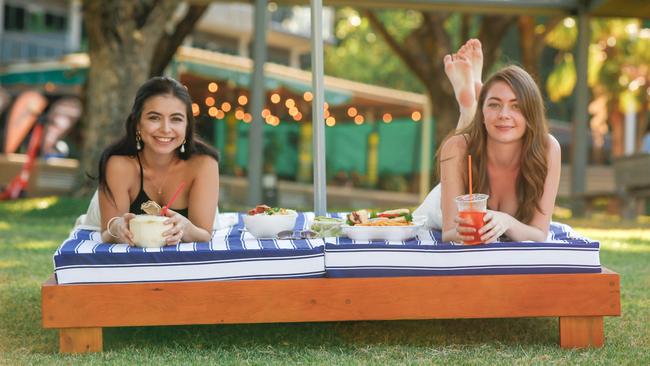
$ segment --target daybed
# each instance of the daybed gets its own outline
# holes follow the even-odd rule
[[[620,275],[599,266],[598,243],[576,236],[567,226],[554,224],[550,240],[546,243],[499,243],[470,248],[440,242],[439,233],[424,231],[408,242],[352,242],[344,238],[281,241],[255,240],[245,233],[240,220],[232,227],[216,232],[211,243],[190,243],[159,249],[144,249],[98,243],[96,234],[76,229],[55,253],[55,275],[42,285],[43,327],[60,329],[60,352],[94,352],[102,350],[102,327],[165,325],[417,319],[544,317],[558,317],[560,322],[560,346],[565,347],[601,347],[604,342],[603,316],[620,316]],[[296,229],[304,227],[310,214],[300,214]]]

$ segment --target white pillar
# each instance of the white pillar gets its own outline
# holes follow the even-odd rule
[[[71,0],[69,4],[68,17],[68,30],[66,42],[66,52],[77,52],[80,50],[81,38],[82,14],[81,16],[81,0]]]
[[[430,97],[427,96],[427,99],[422,112],[421,152],[420,165],[420,173],[419,196],[421,203],[429,192],[431,188],[430,184],[431,180],[431,169],[430,169],[432,154],[432,150],[431,148],[433,143],[431,136],[433,126],[432,115],[432,103]]]
[[[293,68],[300,68],[300,53],[298,49],[292,48],[289,51],[289,66]]]
[[[326,183],[325,144],[324,98],[323,44],[322,39],[323,31],[322,0],[310,0],[311,12],[311,33],[312,87],[314,96],[312,103],[312,115],[313,133],[314,165],[313,176],[314,174],[314,212],[318,215],[324,215],[327,211]]]
[[[246,37],[241,37],[239,38],[238,39],[238,52],[239,56],[249,58],[250,56],[249,48],[250,38]]]
[[[624,153],[626,156],[634,154],[636,150],[636,110],[635,106],[633,102],[628,102],[626,108],[625,114]]]
[[[3,61],[2,49],[4,48],[3,42],[4,22],[4,0],[0,0],[0,63],[4,62]]]

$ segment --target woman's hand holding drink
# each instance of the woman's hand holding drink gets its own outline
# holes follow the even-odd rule
[[[485,225],[484,218],[487,208],[487,200],[489,196],[485,194],[469,194],[456,197],[456,201],[458,210],[458,216],[456,220],[459,225],[457,229],[459,235],[463,243],[467,245],[474,245],[484,243],[478,230]]]

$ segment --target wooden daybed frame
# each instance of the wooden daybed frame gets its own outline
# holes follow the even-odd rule
[[[113,284],[57,285],[53,277],[42,285],[42,320],[44,328],[59,328],[60,351],[66,353],[101,352],[103,348],[102,327],[202,324],[300,322],[416,319],[559,317],[559,343],[563,348],[600,347],[604,344],[603,316],[620,316],[620,276],[604,267],[601,273],[573,274],[479,275],[365,278],[329,278]]]

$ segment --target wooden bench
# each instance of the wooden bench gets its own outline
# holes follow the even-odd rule
[[[151,283],[59,285],[51,278],[42,285],[42,316],[43,328],[59,328],[60,352],[101,352],[103,347],[102,328],[107,327],[207,324],[302,322],[417,319],[559,317],[559,343],[562,348],[601,347],[604,343],[603,316],[620,316],[620,279],[618,274],[603,268],[601,273],[579,274],[483,275],[371,278],[332,278]]]
[[[635,218],[638,212],[638,205],[639,199],[650,197],[650,154],[636,154],[628,156],[614,159],[613,163],[617,186],[617,192],[623,203],[621,213],[624,218],[629,219]]]

